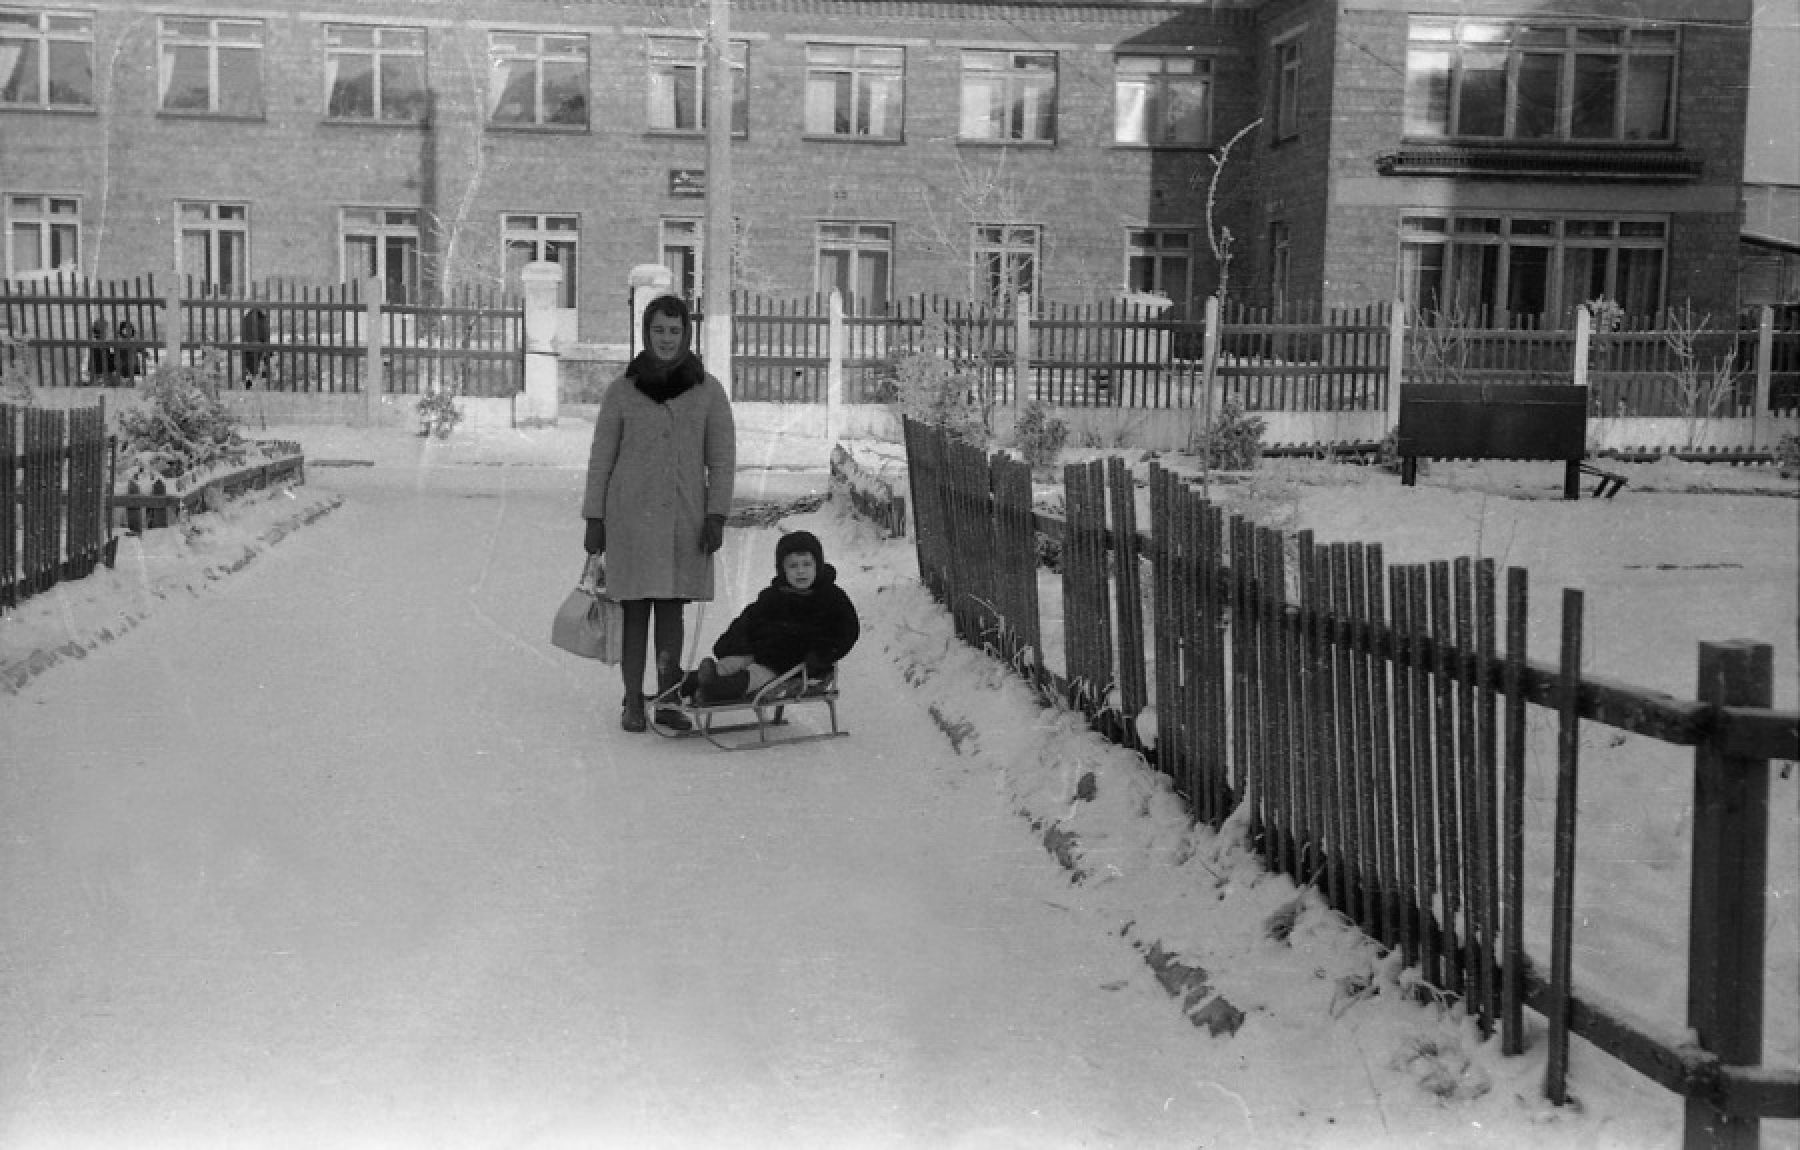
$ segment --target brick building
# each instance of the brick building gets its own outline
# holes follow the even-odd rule
[[[839,287],[863,310],[915,292],[1081,302],[1152,290],[1186,305],[1217,286],[1205,211],[1218,148],[1255,119],[1220,173],[1213,219],[1232,233],[1232,295],[1255,302],[1364,303],[1393,297],[1550,313],[1603,293],[1639,310],[1686,298],[1717,313],[1731,310],[1751,0],[1592,0],[1573,18],[1544,0],[1275,0],[1223,3],[904,0],[734,0],[732,9],[734,274],[739,287],[785,297]],[[273,278],[315,283],[378,275],[400,296],[457,283],[505,284],[531,258],[562,262],[568,313],[585,340],[622,340],[626,273],[638,263],[667,263],[685,291],[700,291],[705,147],[700,100],[705,1],[321,0],[300,10],[266,0],[146,4],[125,0],[0,0],[0,174],[7,276],[69,266],[102,278],[175,270],[228,288]]]

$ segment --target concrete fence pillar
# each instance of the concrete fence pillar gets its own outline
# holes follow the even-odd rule
[[[525,376],[522,418],[529,422],[555,423],[559,413],[559,356],[555,341],[559,326],[559,300],[565,271],[560,264],[552,261],[532,261],[520,271],[524,298]]]
[[[842,296],[838,289],[833,288],[828,299],[826,402],[826,436],[834,446],[842,434],[845,374],[848,338]]]
[[[178,271],[169,276],[164,294],[163,351],[163,364],[172,369],[181,365],[183,350],[182,274]],[[148,379],[148,373],[139,376],[138,386],[142,387]]]
[[[1765,305],[1759,309],[1758,332],[1754,376],[1751,449],[1774,446],[1769,430],[1772,374],[1773,326],[1773,307]]]
[[[1591,350],[1593,319],[1588,307],[1585,303],[1577,306],[1573,360],[1573,382],[1575,386],[1584,387],[1589,384],[1589,362]]]
[[[1015,391],[1013,399],[1015,409],[1022,411],[1033,398],[1032,375],[1032,336],[1031,331],[1032,293],[1022,292],[1015,297],[1014,325],[1014,369]]]
[[[1397,428],[1399,420],[1401,386],[1404,381],[1406,339],[1405,329],[1406,310],[1404,301],[1396,299],[1392,302],[1389,316],[1387,382],[1387,428],[1390,432]]]
[[[379,423],[381,398],[385,388],[384,372],[385,322],[382,308],[385,286],[379,275],[364,280],[365,293],[363,319],[365,331],[364,408],[363,414],[365,426],[373,427]]]

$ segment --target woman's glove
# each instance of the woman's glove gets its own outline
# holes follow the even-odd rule
[[[605,528],[603,519],[587,519],[584,541],[585,551],[591,555],[603,553],[605,549]]]
[[[703,552],[709,555],[716,553],[722,547],[725,516],[716,514],[708,514],[704,519],[700,539],[700,547]]]

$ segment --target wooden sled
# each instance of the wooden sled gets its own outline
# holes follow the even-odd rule
[[[835,666],[822,677],[808,676],[803,666],[796,666],[752,694],[733,699],[701,703],[681,698],[679,684],[652,699],[647,706],[650,728],[659,735],[673,739],[702,737],[723,750],[753,750],[845,736],[850,732],[839,729],[835,706],[839,695]],[[786,708],[822,704],[829,713],[830,730],[792,734],[778,730],[787,727]],[[693,727],[684,731],[662,726],[655,717],[659,709],[673,710],[687,717]],[[720,716],[749,711],[755,718],[719,723]],[[753,741],[746,735],[753,730],[757,736]]]

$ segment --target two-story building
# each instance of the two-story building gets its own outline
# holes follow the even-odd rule
[[[841,289],[856,309],[879,310],[907,293],[1074,303],[1155,291],[1184,306],[1216,289],[1227,230],[1232,298],[1258,303],[1351,304],[1401,297],[1414,305],[1553,314],[1603,294],[1640,313],[1683,299],[1722,315],[1733,309],[1751,0],[1592,0],[1577,12],[1542,0],[1275,0],[1221,3],[922,0],[735,0],[731,8],[733,265],[736,287],[784,297]],[[565,267],[564,302],[584,339],[622,340],[626,273],[638,263],[666,263],[684,293],[703,292],[705,1],[323,0],[300,9],[266,0],[0,0],[0,179],[6,276],[67,268],[100,278],[175,272],[225,290],[272,278],[317,283],[378,276],[398,298],[461,283],[513,284],[524,262],[550,258]]]

